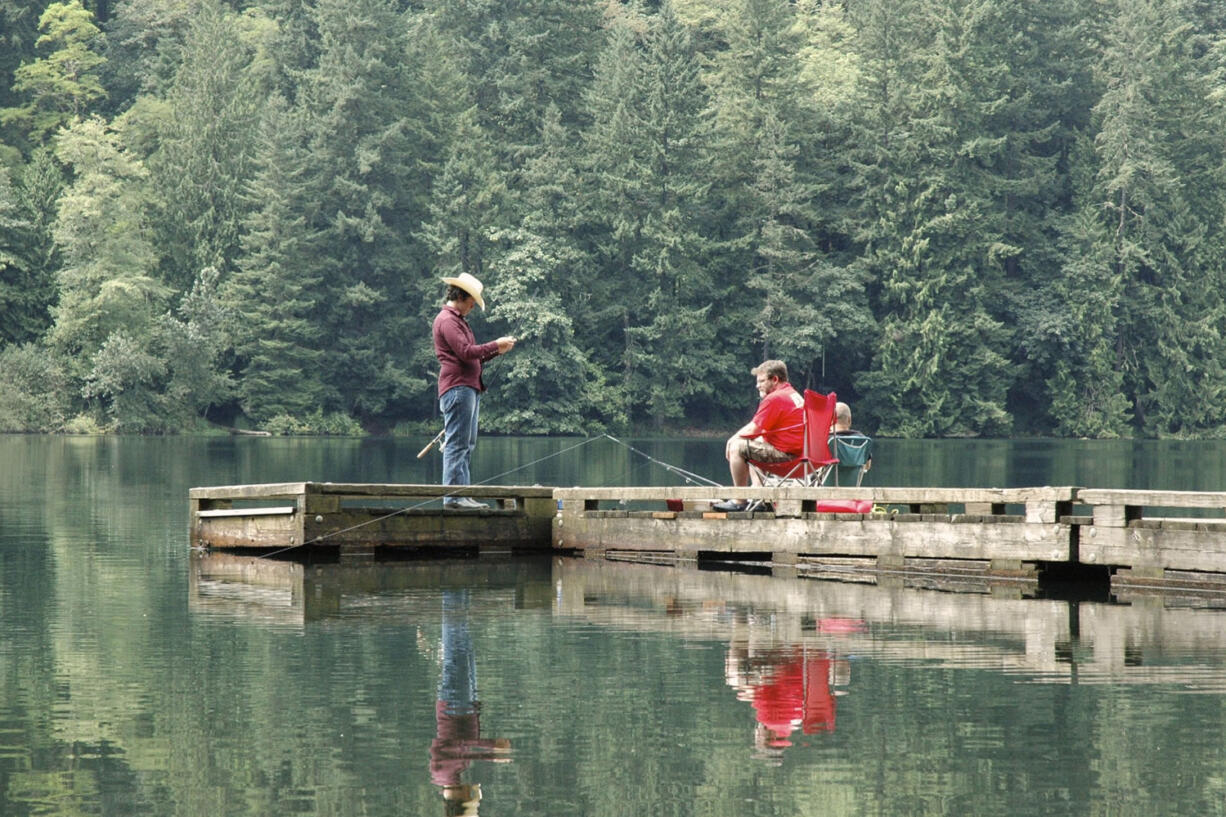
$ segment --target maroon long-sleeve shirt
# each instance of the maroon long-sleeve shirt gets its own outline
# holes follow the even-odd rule
[[[440,397],[447,391],[456,386],[469,386],[479,391],[485,391],[482,376],[482,363],[498,355],[498,346],[496,341],[480,344],[475,343],[475,337],[465,318],[453,306],[445,305],[434,320],[432,330],[435,353],[440,363],[438,393]]]

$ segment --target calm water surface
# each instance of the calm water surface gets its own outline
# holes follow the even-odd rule
[[[154,815],[1226,815],[1226,610],[1160,601],[1028,599],[563,559],[312,565],[188,554],[186,492],[190,486],[290,480],[437,482],[439,459],[413,457],[424,441],[0,437],[0,815]],[[906,442],[880,441],[871,481],[879,485],[1019,486],[1040,484],[1226,490],[1226,445],[1220,443]],[[502,484],[677,484],[674,474],[611,440],[483,439],[473,477]],[[716,479],[723,479],[722,441],[626,440],[646,455]]]

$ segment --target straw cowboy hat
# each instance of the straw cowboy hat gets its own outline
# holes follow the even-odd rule
[[[441,280],[446,284],[458,287],[466,292],[473,297],[475,301],[482,310],[485,310],[485,304],[482,296],[483,288],[482,282],[474,276],[465,272],[456,277],[443,277]]]

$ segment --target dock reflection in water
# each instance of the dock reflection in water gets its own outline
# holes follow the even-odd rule
[[[467,591],[478,596],[465,604],[503,608],[547,609],[550,604],[550,564],[544,559],[495,558],[411,561],[359,561],[348,563],[303,563],[226,553],[193,551],[189,579],[189,608],[198,615],[255,620],[269,626],[301,631],[311,622],[340,617],[395,618],[411,615],[437,621],[437,591]]]
[[[480,593],[480,604],[540,609],[551,605],[556,614],[615,629],[665,633],[688,639],[714,640],[729,643],[729,655],[765,673],[770,656],[851,654],[894,662],[998,670],[1027,681],[1067,683],[1179,683],[1189,690],[1226,691],[1226,597],[1207,595],[1194,605],[1172,596],[1132,596],[1126,604],[1001,597],[990,593],[955,593],[861,583],[799,579],[568,558],[440,561],[309,565],[222,553],[193,556],[189,601],[196,613],[259,618],[270,625],[299,628],[314,620],[343,615],[386,616],[410,612],[421,601],[410,592],[396,594],[389,591],[450,590]]]
[[[987,593],[957,593],[863,583],[795,579],[592,560],[555,559],[554,567],[558,613],[615,628],[670,633],[683,638],[727,640],[731,653],[850,656],[936,667],[996,670],[1026,682],[1093,684],[1177,684],[1189,691],[1226,692],[1226,608],[1226,596],[1204,596],[1192,604],[1172,596],[1134,596],[1128,604],[1003,597]]]
[[[993,815],[1084,814],[1106,803],[1121,814],[1182,813],[1214,796],[1225,725],[1218,711],[1226,688],[1226,613],[1205,597],[1194,607],[1160,595],[1116,603],[1016,597],[567,558],[305,565],[207,553],[194,559],[188,608],[222,628],[241,620],[265,627],[339,638],[376,627],[391,634],[418,631],[417,652],[435,659],[434,687],[422,694],[398,728],[427,733],[428,758],[405,746],[403,787],[428,786],[435,814],[538,813],[557,804],[573,813],[611,815],[646,809],[660,789],[690,792],[696,814],[733,815],[771,780],[770,801],[753,811],[764,815],[808,813],[818,801],[838,804],[830,813],[921,813],[902,808],[918,796],[930,807],[956,801],[970,813]],[[1162,747],[1175,752],[1184,783],[1157,776],[1137,795],[1124,782],[1152,774],[1146,756]],[[1173,805],[1150,813],[1156,789]]]
[[[309,565],[222,553],[195,554],[189,584],[189,607],[198,614],[254,618],[273,626],[301,629],[312,621],[341,616],[386,617],[418,612],[438,602],[411,591],[446,591],[443,621],[448,609],[467,612],[472,592],[480,605],[521,609],[553,609],[554,614],[613,629],[667,634],[688,640],[717,641],[728,644],[728,682],[741,692],[749,675],[764,679],[796,657],[836,661],[831,678],[846,678],[846,667],[836,664],[839,655],[932,666],[997,670],[1027,682],[1076,683],[1178,684],[1187,690],[1226,692],[1226,597],[1210,595],[1191,601],[1171,596],[1130,596],[1126,604],[1004,597],[987,593],[958,593],[862,583],[801,579],[580,559],[497,559]],[[455,626],[467,633],[467,622]]]

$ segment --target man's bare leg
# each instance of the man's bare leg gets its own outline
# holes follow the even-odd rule
[[[739,487],[749,485],[752,477],[751,471],[743,454],[743,447],[740,443],[740,438],[732,438],[726,448],[730,469],[730,473],[733,485]],[[733,500],[740,502],[746,501],[743,497]]]

